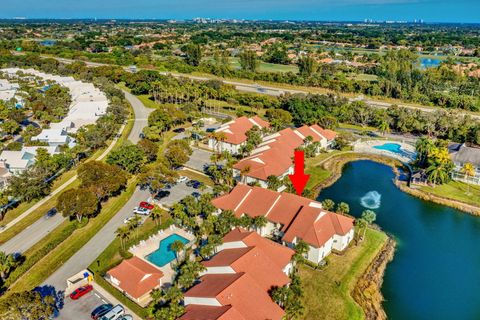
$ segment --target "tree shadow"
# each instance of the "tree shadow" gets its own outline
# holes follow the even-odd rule
[[[55,310],[54,315],[55,319],[59,314],[59,312],[64,306],[64,297],[65,299],[64,291],[60,290],[57,291],[56,288],[50,285],[45,285],[40,287],[36,287],[33,291],[39,292],[42,298],[51,297],[55,298],[54,299],[54,306]]]

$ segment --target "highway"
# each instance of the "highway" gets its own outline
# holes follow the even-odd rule
[[[280,96],[287,93],[292,94],[309,94],[308,90],[290,89],[271,86],[267,86],[256,84],[248,84],[241,82],[228,80],[218,79],[221,82],[235,86],[236,89],[240,91],[263,94],[274,96]],[[362,97],[358,98],[349,99],[350,101],[359,100],[364,102],[368,105],[372,107],[385,109],[394,105],[394,103],[381,101],[368,98],[368,99]],[[399,107],[415,110],[420,110],[424,112],[434,112],[440,110],[446,110],[441,108],[424,107],[416,105],[397,103]],[[205,81],[212,80],[213,78],[168,72],[159,72],[164,75],[170,75],[176,77],[183,77],[199,81]],[[475,119],[480,119],[480,115],[471,112],[459,111],[459,115],[467,115]],[[108,66],[108,64],[82,61],[88,66],[94,67],[103,66]],[[54,58],[58,61],[65,63],[71,63],[75,61],[62,58]],[[123,69],[129,71],[127,67]]]

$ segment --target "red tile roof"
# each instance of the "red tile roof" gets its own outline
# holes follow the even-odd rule
[[[244,248],[225,249],[216,254],[211,260],[202,263],[206,268],[215,267],[231,267],[235,272],[239,273],[243,272],[248,274],[261,288],[267,292],[274,286],[280,287],[290,283],[290,279],[275,262],[271,260],[268,254],[258,247],[248,247]]]
[[[218,132],[223,132],[225,135],[225,142],[237,145],[242,143],[247,140],[246,132],[252,128],[253,126],[257,126],[261,128],[267,128],[270,126],[269,123],[256,116],[249,118],[242,116],[224,125],[215,131]]]
[[[245,319],[252,320],[266,320],[264,319],[278,320],[282,319],[284,312],[270,297],[268,293],[264,290],[246,273],[239,273],[235,274],[207,274],[200,278],[201,282],[186,292],[184,297],[199,298],[214,298],[223,306],[231,306],[239,312]]]
[[[239,228],[235,228],[223,237],[223,241],[224,245],[226,243],[239,241],[243,242],[247,246],[254,246],[262,249],[277,266],[282,269],[290,262],[295,252],[291,249],[280,244],[262,237],[258,233],[251,231],[247,231],[243,229]]]
[[[287,172],[293,165],[294,150],[303,145],[306,137],[311,136],[315,141],[319,141],[324,137],[328,140],[334,139],[336,133],[332,131],[323,129],[317,125],[313,125],[309,127],[305,126],[294,130],[290,128],[285,129],[275,134],[265,137],[264,141],[260,144],[250,157],[240,160],[233,168],[242,171],[246,168],[250,169],[243,175],[266,181],[269,175],[280,176]]]
[[[236,194],[235,188],[241,188],[245,195],[243,198],[235,197],[230,198],[228,194],[221,197],[221,201],[212,200],[213,205],[220,209],[225,210],[224,208],[236,208],[235,215],[239,217],[244,214],[254,217],[261,215],[265,216],[270,222],[282,224],[281,229],[285,233],[284,238],[285,241],[292,242],[295,237],[301,238],[312,246],[320,247],[336,234],[343,236],[353,228],[354,219],[323,210],[320,203],[306,198],[289,193],[283,192],[282,193],[269,190],[258,187],[254,187],[238,184],[231,192]],[[247,187],[251,191],[245,192]]]
[[[230,305],[220,306],[212,306],[196,305],[192,304],[185,307],[185,314],[177,319],[182,320],[249,320],[244,317],[234,308]]]
[[[135,256],[133,258],[122,261],[122,263],[106,273],[120,281],[119,287],[126,292],[133,298],[138,298],[149,292],[160,285],[160,280],[163,276],[163,274],[160,270],[148,263]]]

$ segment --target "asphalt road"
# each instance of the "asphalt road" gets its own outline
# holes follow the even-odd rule
[[[56,215],[52,217],[47,219],[43,217],[39,219],[7,242],[0,246],[0,251],[3,251],[9,254],[12,253],[23,253],[39,241],[57,227],[63,222],[65,218],[58,212]]]
[[[52,285],[58,290],[62,290],[66,288],[66,279],[87,268],[106,248],[115,238],[115,232],[123,223],[124,219],[132,214],[134,207],[138,206],[138,202],[145,201],[150,195],[149,191],[137,189],[132,196],[118,213],[92,238],[78,251],[69,259],[54,273],[42,284],[45,285]]]
[[[126,91],[123,91],[126,98],[132,106],[135,114],[135,122],[133,127],[129,135],[129,140],[135,144],[140,140],[140,134],[144,127],[148,126],[148,115],[155,109],[147,108],[143,104],[137,97]]]

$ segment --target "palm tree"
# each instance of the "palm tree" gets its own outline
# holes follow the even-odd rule
[[[295,245],[295,250],[296,254],[294,257],[294,259],[298,261],[304,259],[305,256],[308,252],[310,248],[308,244],[305,241],[301,240]]]
[[[129,226],[122,226],[117,229],[115,233],[120,240],[121,242],[122,249],[125,250],[125,241],[129,239],[131,234],[131,230],[127,227]]]
[[[372,224],[376,219],[376,214],[374,211],[370,210],[366,210],[364,211],[363,212],[361,218],[362,219],[366,222],[366,224],[364,228],[364,232],[362,238],[366,237],[365,236],[367,226]]]
[[[325,210],[330,211],[334,209],[335,205],[334,201],[330,199],[325,199],[325,200],[321,202],[322,206]]]
[[[250,166],[246,166],[240,170],[240,173],[242,178],[242,182],[245,183],[247,178],[246,175],[247,174],[249,173],[251,169]]]
[[[275,191],[276,191],[282,186],[282,182],[281,181],[278,177],[274,175],[271,175],[267,177],[267,181],[268,189]]]
[[[385,134],[390,132],[390,126],[386,119],[382,119],[378,125],[378,129],[385,137]]]
[[[155,206],[153,210],[151,211],[150,216],[151,218],[154,222],[156,226],[157,226],[162,223],[162,218],[163,212],[159,207]]]
[[[262,215],[255,217],[253,220],[253,224],[255,228],[258,233],[262,234],[262,228],[266,226],[268,222],[267,218],[264,216],[260,216]]]
[[[6,252],[0,251],[0,276],[3,281],[4,281],[11,270],[15,265],[15,261],[13,255],[9,254],[4,253]]]
[[[428,155],[432,150],[434,147],[434,143],[431,138],[425,137],[421,137],[423,138],[418,139],[416,143],[416,151],[418,155],[419,164],[421,165],[425,164]]]
[[[171,250],[174,251],[177,262],[178,264],[179,262],[179,253],[185,248],[185,244],[181,241],[179,240],[177,240],[173,242],[170,247]]]
[[[462,168],[462,173],[468,178],[468,177],[472,177],[475,176],[475,169],[472,163],[465,163]],[[467,182],[468,189],[467,194],[470,194],[470,185],[467,178]]]
[[[128,228],[132,231],[135,231],[135,237],[138,238],[138,231],[140,223],[142,218],[138,215],[135,214],[131,220],[130,220],[128,224]]]
[[[350,209],[348,204],[344,202],[340,202],[339,204],[338,202],[336,209],[336,213],[342,214],[344,215],[349,213]]]

